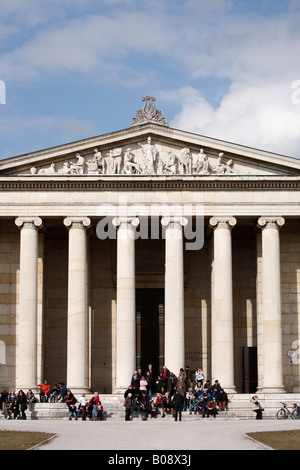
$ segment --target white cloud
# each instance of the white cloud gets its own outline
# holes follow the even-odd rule
[[[233,85],[218,107],[214,109],[203,97],[198,91],[190,88],[179,90],[176,95],[182,101],[182,109],[170,124],[173,127],[228,141],[300,158],[300,104],[293,103],[292,97],[293,91],[291,82],[283,82],[274,84],[262,83],[250,86],[238,84]]]
[[[54,74],[81,73],[93,80],[97,76],[104,81],[119,80],[123,83],[127,76],[130,81],[133,75],[143,76],[143,72],[136,62],[127,64],[128,57],[132,57],[136,54],[148,54],[157,53],[164,56],[176,38],[176,31],[169,30],[164,24],[164,19],[159,19],[149,28],[147,27],[149,20],[145,12],[122,12],[115,13],[112,17],[100,15],[92,15],[81,18],[72,19],[40,30],[13,49],[0,54],[2,76],[7,80],[16,81],[31,80],[35,78],[40,78],[45,74]]]
[[[29,29],[21,44],[16,43],[13,48],[0,55],[2,75],[4,79],[16,80],[20,77],[39,77],[46,72],[55,74],[79,72],[92,75],[97,73],[110,81],[113,69],[115,77],[124,81],[126,73],[130,78],[130,67],[140,71],[140,56],[149,57],[147,69],[155,69],[155,57],[163,58],[163,68],[169,67],[169,74],[183,73],[189,81],[201,77],[210,76],[225,77],[233,81],[241,80],[250,82],[254,77],[270,77],[285,74],[294,73],[294,63],[298,55],[298,46],[300,39],[297,16],[288,10],[281,15],[268,18],[238,14],[232,10],[234,3],[226,0],[200,1],[190,0],[177,4],[172,1],[161,2],[157,0],[139,2],[139,8],[135,2],[102,1],[93,10],[90,6],[98,4],[92,0],[88,0],[82,15],[72,15],[69,6],[82,7],[82,0],[65,0],[61,2],[54,0],[53,8],[49,8],[49,2],[33,0],[25,10],[22,0],[13,0],[7,4],[12,4],[18,19],[14,22],[19,26],[21,14],[25,23],[30,27],[30,21],[40,27]],[[3,3],[7,16],[12,8]]]

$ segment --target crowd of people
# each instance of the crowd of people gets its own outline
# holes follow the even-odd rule
[[[158,376],[154,376],[152,367],[150,363],[144,374],[141,369],[134,371],[129,385],[124,395],[125,421],[130,420],[136,414],[141,414],[143,420],[147,420],[149,416],[156,419],[159,414],[163,418],[168,414],[172,415],[176,421],[182,419],[182,412],[209,417],[210,416],[216,417],[217,413],[226,410],[228,405],[228,396],[217,380],[212,384],[205,378],[201,368],[192,373],[188,366],[181,368],[177,376],[164,365]],[[77,400],[72,391],[63,383],[53,383],[51,387],[46,379],[43,383],[39,384],[39,400],[30,388],[26,394],[22,389],[16,395],[14,391],[4,390],[0,396],[0,410],[6,419],[26,419],[26,409],[33,411],[35,402],[52,403],[61,402],[67,405],[69,412],[69,420],[81,418],[83,420],[102,420],[104,409],[97,391],[89,400],[83,392]]]
[[[0,412],[4,415],[5,419],[27,419],[26,410],[33,411],[35,403],[53,403],[60,402],[66,404],[69,411],[68,416],[69,420],[81,418],[83,420],[89,419],[94,421],[103,419],[103,406],[97,391],[89,400],[83,392],[77,400],[72,391],[63,383],[59,383],[54,382],[51,387],[46,379],[43,384],[37,384],[40,388],[39,395],[39,400],[30,388],[26,394],[22,389],[16,395],[14,391],[3,390],[0,396]]]
[[[146,420],[148,417],[155,418],[160,414],[163,419],[168,413],[172,414],[176,421],[182,419],[182,412],[188,411],[190,414],[201,415],[203,418],[211,416],[216,417],[217,413],[226,410],[228,405],[228,398],[227,394],[221,386],[217,379],[212,385],[209,380],[205,380],[203,372],[200,368],[192,374],[188,366],[180,369],[177,377],[172,371],[171,373],[165,365],[157,378],[153,376],[152,364],[150,364],[144,374],[141,369],[134,371],[131,380],[130,384],[124,395],[125,419],[128,421],[137,412],[142,414],[142,419]]]

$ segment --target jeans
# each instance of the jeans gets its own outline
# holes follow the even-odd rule
[[[98,416],[98,409],[97,405],[93,405],[92,417],[97,418]]]
[[[70,411],[69,414],[69,420],[72,420],[72,415],[74,415],[75,420],[79,419],[77,417],[76,411],[74,412],[75,411]]]

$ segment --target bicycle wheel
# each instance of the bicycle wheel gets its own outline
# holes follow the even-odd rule
[[[278,420],[279,419],[280,420],[288,418],[287,417],[287,416],[286,412],[284,408],[280,408],[282,409],[279,409],[276,416]]]

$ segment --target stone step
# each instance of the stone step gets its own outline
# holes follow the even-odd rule
[[[229,396],[228,410],[224,411],[219,411],[217,415],[217,419],[253,419],[254,417],[250,401],[250,395],[234,394]],[[26,411],[27,419],[68,419],[69,412],[66,403],[35,403],[32,408]],[[260,395],[259,400],[264,409],[264,418],[272,419],[276,419],[276,413],[281,406],[281,402],[286,403],[290,409],[295,402],[300,406],[300,394],[279,394],[277,395]],[[125,399],[120,395],[99,395],[104,409],[104,420],[124,420],[125,412],[123,404]],[[185,411],[182,415],[184,420],[202,419],[200,415],[189,414],[189,411]],[[133,419],[142,419],[142,414],[136,413]],[[165,420],[174,419],[171,415],[167,413]],[[163,419],[160,412],[157,419]],[[0,412],[0,420],[5,418]]]

